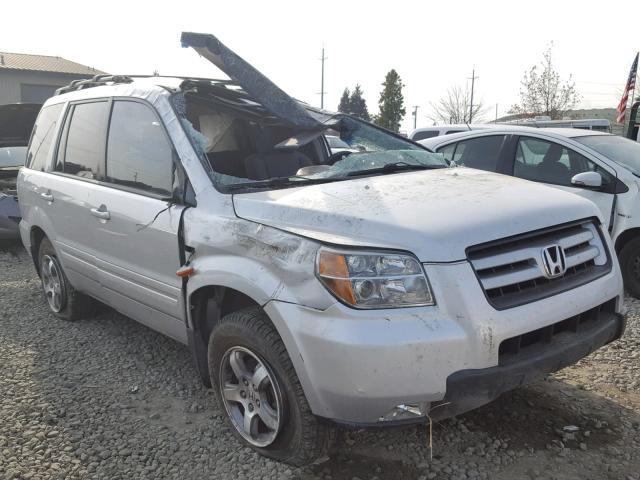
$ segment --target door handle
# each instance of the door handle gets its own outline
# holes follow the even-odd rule
[[[43,193],[45,192],[41,193],[40,192],[40,197],[46,201],[49,202],[53,202],[54,200],[54,199],[53,195],[49,192]]]
[[[91,208],[90,210],[92,215],[98,218],[105,220],[109,220],[110,218],[110,212],[107,210],[105,205],[102,205],[98,208]]]

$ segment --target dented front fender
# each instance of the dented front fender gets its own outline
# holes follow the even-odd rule
[[[195,269],[187,284],[187,297],[203,286],[223,286],[240,291],[262,305],[273,299],[323,310],[335,303],[335,299],[324,289],[314,275],[316,254],[320,244],[315,241],[254,222],[230,216],[215,215],[195,209],[191,209],[185,213],[184,226],[185,243],[194,250],[189,264]]]

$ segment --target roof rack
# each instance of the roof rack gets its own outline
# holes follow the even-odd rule
[[[185,76],[163,75],[143,75],[139,74],[133,75],[120,75],[100,74],[88,79],[78,80],[74,80],[68,85],[60,88],[55,91],[55,96],[73,91],[105,85],[109,83],[113,84],[122,83],[131,83],[138,78],[175,78],[182,79],[186,81],[204,82],[221,85],[236,85],[233,80],[225,79],[217,79]]]
[[[96,75],[90,79],[80,80],[74,80],[67,86],[59,88],[55,91],[55,95],[58,95],[70,92],[98,86],[106,85],[108,83],[130,83],[134,80],[129,76],[119,75],[99,74],[101,75]]]

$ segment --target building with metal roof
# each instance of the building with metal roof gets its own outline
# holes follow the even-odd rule
[[[90,78],[95,75],[106,73],[93,67],[84,65],[56,56],[51,56],[4,52],[0,52],[0,104],[17,103],[42,103],[48,98],[52,96],[57,88],[67,85],[73,80]]]

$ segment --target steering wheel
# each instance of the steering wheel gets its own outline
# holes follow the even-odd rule
[[[325,163],[325,164],[329,165],[333,165],[337,162],[341,160],[345,157],[351,154],[352,152],[347,150],[343,150],[335,153],[329,156]]]

